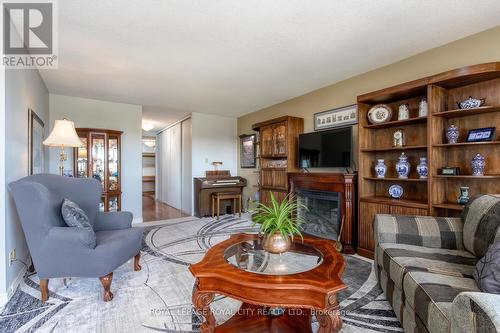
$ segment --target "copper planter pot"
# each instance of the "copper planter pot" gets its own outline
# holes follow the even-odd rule
[[[262,246],[264,250],[271,253],[276,254],[284,253],[290,249],[293,240],[289,237],[283,237],[278,231],[277,233],[270,235],[265,234],[263,240]]]

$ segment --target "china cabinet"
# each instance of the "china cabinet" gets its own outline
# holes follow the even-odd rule
[[[101,129],[77,128],[76,130],[78,135],[84,144],[83,146],[74,149],[74,177],[91,177],[100,181],[103,191],[100,206],[100,211],[121,211],[121,138],[122,132],[113,130]]]
[[[273,119],[252,125],[252,130],[260,132],[260,150],[259,154],[260,162],[260,201],[268,204],[271,200],[271,192],[278,201],[282,201],[287,195],[289,186],[287,177],[287,173],[298,171],[298,135],[303,132],[303,118],[285,116]]]

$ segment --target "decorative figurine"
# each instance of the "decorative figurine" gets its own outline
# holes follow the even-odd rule
[[[453,124],[449,126],[446,131],[446,137],[449,145],[450,144],[454,144],[458,142],[459,134],[459,129]]]
[[[407,157],[404,153],[404,152],[399,156],[399,161],[396,165],[396,169],[398,176],[398,178],[403,179],[407,179],[410,172],[410,164]]]
[[[419,117],[426,117],[428,114],[428,106],[426,97],[423,97],[420,102],[419,105]]]
[[[416,167],[418,175],[419,173],[420,179],[425,179],[428,177],[428,173],[427,158],[425,157],[421,157],[420,160],[420,164]]]
[[[378,158],[377,163],[375,166],[375,171],[377,178],[385,178],[386,173],[387,171],[387,167],[385,163],[384,159],[379,159]]]
[[[402,129],[397,129],[393,134],[393,147],[403,147],[405,144],[405,139],[404,130]]]
[[[461,109],[465,109],[476,108],[481,106],[485,104],[486,99],[484,98],[476,99],[471,96],[469,96],[469,98],[461,102],[457,102],[458,107]]]
[[[460,189],[460,195],[457,201],[458,201],[459,204],[464,205],[468,202],[470,198],[469,191],[469,187],[467,186],[461,186]]]
[[[475,176],[484,176],[484,170],[486,165],[485,158],[484,156],[478,153],[474,157],[471,162],[472,171],[472,175]]]
[[[399,120],[405,120],[409,119],[409,104],[407,103],[399,106],[398,119]]]
[[[395,199],[400,199],[403,195],[404,191],[402,187],[402,186],[395,184],[393,185],[391,185],[388,190],[390,196]]]

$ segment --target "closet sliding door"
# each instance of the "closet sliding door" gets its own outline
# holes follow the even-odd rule
[[[181,206],[181,210],[185,213],[192,215],[192,196],[193,188],[192,167],[191,163],[192,159],[192,132],[191,119],[188,119],[182,122],[182,180],[181,188],[182,188]]]

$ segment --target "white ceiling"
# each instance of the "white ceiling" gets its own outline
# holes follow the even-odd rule
[[[496,0],[376,0],[127,0],[59,0],[59,69],[41,72],[50,92],[61,94],[151,106],[151,113],[146,109],[145,116],[154,118],[169,112],[174,118],[193,111],[238,116],[288,99],[469,35],[500,25],[500,1]]]
[[[148,136],[154,135],[155,133],[178,120],[188,116],[191,112],[184,110],[179,110],[170,108],[151,106],[143,106],[143,114],[142,118],[143,122],[151,123],[154,126],[152,130],[148,131],[143,131],[143,135]]]

